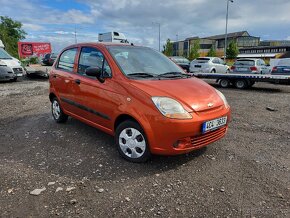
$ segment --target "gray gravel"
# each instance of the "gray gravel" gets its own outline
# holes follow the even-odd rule
[[[220,89],[226,96],[232,108],[232,120],[226,137],[202,150],[185,155],[170,157],[155,156],[146,164],[132,164],[119,157],[112,137],[96,129],[70,118],[66,124],[56,124],[52,119],[50,112],[50,103],[48,99],[48,82],[44,80],[25,80],[14,83],[0,83],[1,116],[0,121],[0,217],[150,217],[154,216],[163,217],[290,217],[290,86],[257,83],[251,90]],[[29,192],[46,187],[38,196],[32,196]]]

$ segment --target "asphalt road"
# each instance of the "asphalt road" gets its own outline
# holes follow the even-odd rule
[[[66,124],[56,124],[52,119],[48,97],[48,82],[44,80],[25,80],[15,83],[0,83],[0,110],[0,217],[150,217],[154,216],[165,217],[290,217],[290,86],[257,83],[251,90],[220,89],[226,96],[232,108],[232,120],[226,137],[202,150],[185,155],[170,157],[154,156],[149,162],[142,164],[130,163],[119,157],[112,137],[74,119],[70,118]],[[42,192],[38,195],[31,195],[32,190]]]

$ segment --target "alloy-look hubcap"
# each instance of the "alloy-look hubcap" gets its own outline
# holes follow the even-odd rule
[[[131,158],[137,158],[141,157],[144,153],[146,148],[146,142],[143,135],[137,129],[133,128],[127,128],[123,130],[122,131],[119,136],[119,145],[123,153],[127,156]]]
[[[60,113],[60,108],[59,104],[55,99],[52,104],[52,112],[55,119],[59,119],[60,115],[61,111]]]

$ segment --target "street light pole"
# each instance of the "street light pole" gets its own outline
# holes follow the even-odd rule
[[[160,51],[161,37],[161,24],[158,22],[152,22],[152,24],[154,24],[158,25],[159,31],[159,37],[158,35],[159,41],[159,53],[161,50]]]
[[[226,61],[226,54],[227,46],[228,30],[228,22],[229,6],[229,2],[232,2],[233,4],[233,0],[225,0],[227,1],[227,5],[226,18],[226,23],[225,38],[224,53],[224,61]]]

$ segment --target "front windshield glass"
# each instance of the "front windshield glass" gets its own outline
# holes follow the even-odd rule
[[[144,47],[124,46],[107,46],[110,53],[114,58],[124,74],[128,76],[139,74],[140,75],[149,75],[152,77],[156,77],[165,74],[175,73],[176,74],[182,74],[185,72],[181,69],[168,58],[162,54],[152,49]]]
[[[0,48],[0,59],[12,59],[12,57],[2,48]]]

